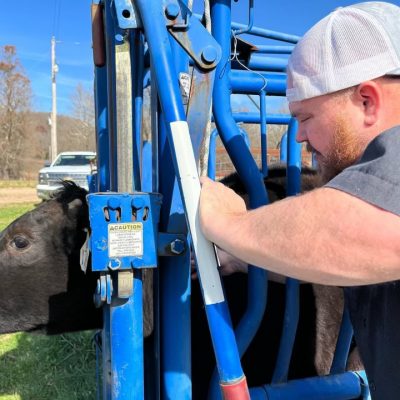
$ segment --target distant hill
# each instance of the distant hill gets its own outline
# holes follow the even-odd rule
[[[33,112],[29,114],[25,136],[24,151],[25,156],[23,160],[22,172],[21,176],[25,179],[37,179],[38,170],[43,166],[45,161],[50,159],[50,142],[51,128],[49,124],[49,120],[50,114],[41,112]],[[57,148],[58,152],[64,151],[87,150],[95,150],[95,130],[93,126],[89,126],[82,121],[65,115],[59,115],[57,118]]]

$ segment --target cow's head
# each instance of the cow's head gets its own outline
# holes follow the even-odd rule
[[[86,191],[72,183],[64,182],[64,188],[51,199],[41,204],[31,211],[21,216],[7,227],[0,235],[0,333],[43,329],[49,333],[56,333],[101,327],[101,311],[94,308],[93,297],[95,286],[95,275],[89,272],[86,276],[79,268],[79,253],[86,236],[85,230],[88,226],[88,210],[85,199]]]

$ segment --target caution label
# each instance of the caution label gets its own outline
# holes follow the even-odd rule
[[[108,224],[108,241],[109,257],[112,258],[116,257],[139,256],[143,256],[143,224],[140,222],[128,223]]]

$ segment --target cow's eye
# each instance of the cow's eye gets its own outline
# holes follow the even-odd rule
[[[16,236],[12,239],[11,244],[12,246],[18,249],[23,249],[29,246],[29,240],[22,236]]]

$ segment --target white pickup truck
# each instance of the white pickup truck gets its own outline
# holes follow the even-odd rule
[[[78,151],[74,152],[63,152],[59,154],[50,166],[42,168],[39,172],[38,183],[36,187],[38,197],[42,199],[48,199],[52,193],[62,187],[61,182],[63,180],[69,180],[74,182],[78,185],[88,190],[88,185],[87,176],[91,174],[93,169],[96,156],[96,152],[82,151]]]

